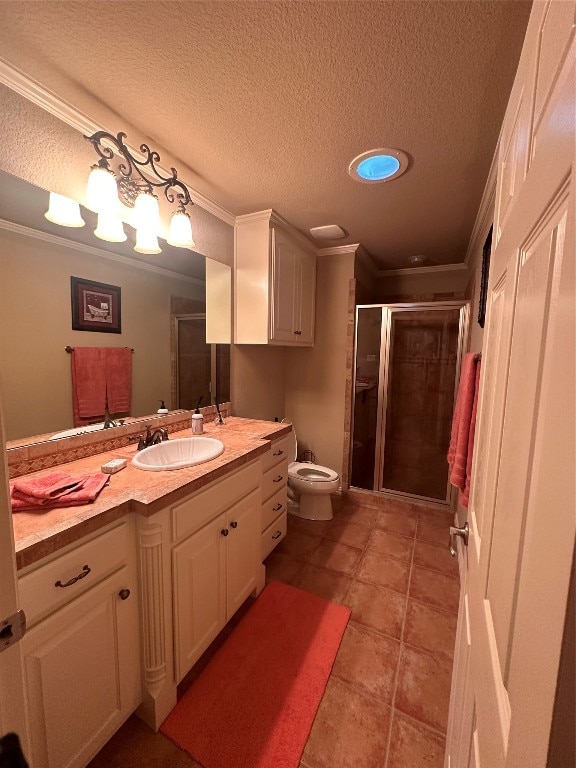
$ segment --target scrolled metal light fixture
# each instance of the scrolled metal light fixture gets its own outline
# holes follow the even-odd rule
[[[161,156],[146,144],[140,144],[141,158],[136,157],[125,143],[126,134],[122,131],[115,136],[105,131],[98,131],[85,139],[91,142],[100,159],[91,168],[88,184],[86,205],[98,214],[98,226],[94,234],[104,239],[115,241],[125,238],[119,217],[118,200],[135,211],[137,235],[135,250],[148,254],[161,252],[157,238],[159,222],[159,205],[155,190],[162,190],[168,203],[177,205],[171,220],[168,243],[177,247],[194,248],[190,218],[185,208],[193,204],[188,188],[178,177],[175,167],[170,169],[171,175],[166,175],[157,166]],[[109,165],[116,157],[119,161],[116,167],[119,178]]]

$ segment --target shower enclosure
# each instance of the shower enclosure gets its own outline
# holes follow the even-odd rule
[[[403,498],[409,497],[449,505],[451,498],[447,460],[454,403],[464,342],[467,337],[469,306],[461,301],[408,304],[359,305],[356,309],[355,367],[351,464],[351,486]]]

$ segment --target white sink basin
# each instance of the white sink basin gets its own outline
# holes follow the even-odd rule
[[[224,444],[218,439],[206,437],[193,437],[165,441],[139,451],[132,459],[132,465],[142,470],[155,471],[171,470],[183,468],[206,462],[219,456],[224,450]]]

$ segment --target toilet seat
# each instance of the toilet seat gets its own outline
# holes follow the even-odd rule
[[[339,479],[338,473],[326,467],[319,465],[306,462],[293,462],[289,464],[288,471],[289,478],[307,482],[321,483],[324,482],[332,482]]]

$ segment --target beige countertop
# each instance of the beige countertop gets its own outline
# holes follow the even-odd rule
[[[114,458],[128,458],[128,467],[111,476],[109,483],[101,492],[94,503],[75,507],[58,508],[40,512],[19,512],[12,514],[17,564],[18,570],[25,567],[131,512],[149,516],[197,491],[230,471],[250,462],[268,449],[269,440],[281,437],[290,432],[291,426],[286,424],[233,417],[227,417],[224,425],[205,424],[204,435],[221,439],[226,449],[220,456],[206,463],[182,469],[156,472],[139,470],[131,465],[130,460],[135,453],[133,446],[94,455],[61,465],[57,469],[79,474],[99,472],[102,464]],[[191,436],[191,428],[170,435],[171,439]],[[33,474],[38,477],[47,474],[54,470],[44,470]]]

